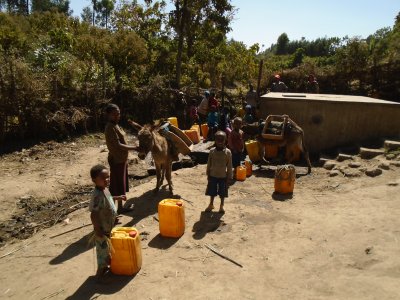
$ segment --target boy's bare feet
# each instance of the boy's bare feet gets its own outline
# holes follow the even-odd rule
[[[222,205],[219,210],[219,213],[225,213],[225,211]]]
[[[211,212],[214,208],[214,207],[211,203],[205,210],[205,212]]]

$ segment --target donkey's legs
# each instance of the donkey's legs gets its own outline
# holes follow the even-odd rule
[[[170,193],[173,194],[173,186],[171,178],[172,166],[172,162],[170,158],[166,164],[166,178],[168,182]]]
[[[166,168],[165,169],[165,164],[161,164],[161,173],[160,186],[162,186],[164,180]]]
[[[156,193],[158,192],[161,185],[161,167],[160,165],[156,163],[155,166],[156,170],[156,174],[157,182],[156,187],[154,191]]]

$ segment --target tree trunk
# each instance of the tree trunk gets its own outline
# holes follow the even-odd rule
[[[178,33],[178,49],[176,67],[176,83],[178,90],[180,87],[181,72],[182,56],[183,47],[184,35],[184,30],[186,17],[187,5],[187,0],[184,0],[183,3],[182,11],[180,14],[179,23],[178,28],[179,26]],[[178,1],[176,1],[177,12],[179,8],[179,6]]]

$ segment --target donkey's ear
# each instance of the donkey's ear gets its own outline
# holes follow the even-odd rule
[[[128,124],[132,126],[132,127],[138,131],[140,131],[143,127],[139,124],[131,120],[128,120]]]

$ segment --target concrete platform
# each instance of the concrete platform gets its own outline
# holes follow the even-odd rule
[[[288,93],[269,93],[262,96],[260,100],[260,117],[265,118],[270,114],[279,115],[286,114],[290,116],[296,123],[302,127],[305,133],[305,142],[307,147],[310,152],[318,152],[322,150],[349,144],[362,142],[362,141],[386,137],[391,137],[400,138],[400,103],[393,102],[366,97],[346,95],[316,94]]]

